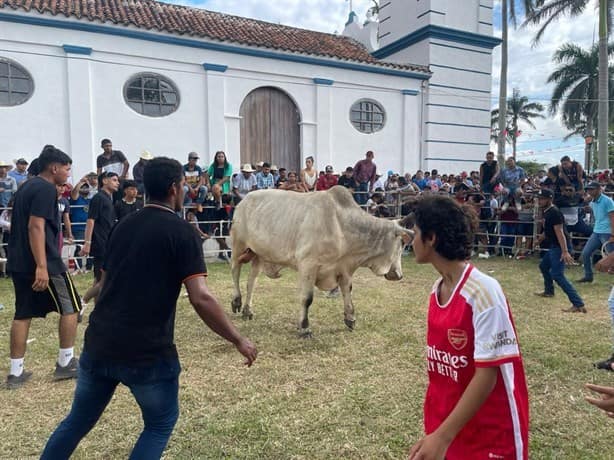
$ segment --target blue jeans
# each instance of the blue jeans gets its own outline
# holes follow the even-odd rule
[[[517,223],[501,223],[500,228],[500,235],[501,235],[499,244],[503,251],[507,253],[512,254],[515,243],[515,238],[517,231]]]
[[[614,325],[614,287],[612,287],[608,299],[608,305],[611,317],[613,327]],[[613,350],[614,348],[614,341],[613,343]]]
[[[80,357],[79,375],[75,391],[74,399],[70,413],[60,424],[50,438],[41,456],[41,460],[60,460],[69,458],[82,438],[93,428],[111,399],[118,384],[121,383],[129,387],[141,410],[144,423],[144,427],[129,458],[133,460],[141,459],[146,460],[160,458],[167,444],[178,417],[178,378],[181,368],[178,359],[161,359],[147,366],[137,366],[93,359],[85,350]]]
[[[189,194],[190,189],[186,184],[184,187],[185,196],[184,199],[184,204],[189,204],[193,202],[200,204],[204,203],[208,192],[208,188],[203,185],[199,187],[198,194],[196,198],[192,202],[192,200]]]
[[[362,206],[366,205],[368,199],[369,183],[367,182],[360,182],[356,191],[357,193],[354,194],[354,198],[357,203]]]
[[[610,238],[610,234],[602,233],[592,233],[585,245],[582,251],[581,255],[583,263],[584,269],[584,278],[589,279],[593,279],[592,260],[592,254],[597,250],[601,248],[602,244],[606,242]]]
[[[564,274],[565,264],[561,259],[562,252],[559,246],[555,248],[550,248],[542,257],[539,267],[543,276],[544,282],[544,292],[550,294],[554,294],[554,285],[553,281],[555,281],[568,297],[574,307],[579,307],[584,306],[584,302],[574,287],[566,278]]]

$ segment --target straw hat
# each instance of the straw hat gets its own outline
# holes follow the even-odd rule
[[[9,169],[12,169],[13,165],[4,161],[5,160],[0,160],[0,168],[3,167],[5,167]]]
[[[140,155],[139,158],[145,160],[151,160],[154,158],[152,154],[148,151],[147,150],[143,150]]]
[[[256,171],[252,168],[251,164],[244,164],[241,168],[241,172],[252,172]]]
[[[275,165],[271,165],[270,170],[273,171],[278,171],[278,167]]]

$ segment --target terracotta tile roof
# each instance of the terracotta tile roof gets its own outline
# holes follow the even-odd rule
[[[151,0],[0,0],[0,8],[8,8],[34,13],[57,15],[93,22],[98,21],[109,25],[124,26],[134,26],[141,29],[152,30],[178,35],[188,35],[193,37],[302,54],[319,56],[380,66],[396,69],[429,73],[428,67],[423,66],[385,62],[376,60],[362,44],[348,37],[318,32],[286,26],[184,6],[163,3]]]

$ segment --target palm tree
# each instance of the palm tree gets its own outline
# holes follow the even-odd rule
[[[553,115],[560,111],[563,125],[572,132],[565,138],[586,133],[592,133],[596,126],[600,116],[598,99],[599,77],[599,45],[595,45],[590,49],[586,50],[572,43],[565,43],[554,53],[553,60],[558,66],[548,78],[547,82],[555,84],[552,95],[549,112]],[[610,65],[609,74],[610,85],[609,83],[610,95],[607,99],[611,100],[614,87],[611,83],[614,67]],[[608,56],[614,55],[614,44],[609,44],[608,49]],[[585,167],[588,171],[590,167],[590,158],[585,158]],[[614,114],[614,106],[607,111]],[[601,133],[601,125],[597,131]]]
[[[520,89],[514,89],[512,97],[507,100],[506,111],[506,127],[503,137],[508,139],[512,146],[513,157],[516,158],[516,146],[518,138],[522,133],[518,126],[520,122],[527,124],[531,128],[536,129],[532,119],[539,118],[546,118],[540,113],[545,110],[542,104],[529,101],[528,97],[520,95]],[[500,113],[499,109],[494,109],[491,113],[493,118],[499,117]]]
[[[581,14],[591,5],[599,6],[599,50],[598,99],[598,113],[599,151],[598,160],[599,168],[608,168],[607,140],[608,136],[609,106],[608,48],[607,39],[612,23],[612,18],[614,7],[614,0],[535,0],[535,8],[527,11],[527,17],[524,24],[542,24],[533,42],[538,43],[548,26],[553,22],[565,16],[577,16]]]
[[[505,152],[506,111],[507,87],[508,57],[508,22],[511,21],[515,28],[517,26],[516,5],[516,0],[501,0],[501,7],[502,40],[501,49],[501,62],[500,77],[499,100],[499,107],[503,108],[499,113],[498,126],[498,142],[497,155],[499,164],[504,164]],[[532,11],[535,1],[541,0],[523,0],[523,5],[527,13]]]

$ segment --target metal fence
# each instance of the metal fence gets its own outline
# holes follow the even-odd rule
[[[475,253],[484,257],[494,255],[503,255],[509,258],[521,258],[541,250],[535,245],[536,237],[541,231],[541,213],[536,200],[528,208],[525,204],[525,211],[530,210],[532,217],[528,220],[502,220],[496,216],[489,219],[481,219],[476,234]],[[223,206],[224,212],[220,213],[217,206],[198,206],[194,204],[188,204],[182,210],[181,217],[192,222],[203,240],[203,252],[208,259],[217,257],[225,261],[229,259],[231,249],[226,241],[232,221],[233,206]],[[420,198],[421,194],[405,189],[380,192],[356,192],[355,197],[365,211],[382,218],[396,219],[404,217],[409,213]],[[71,241],[65,240],[62,249],[62,256],[73,271],[85,271],[89,265],[87,259],[77,254],[84,242],[82,238]],[[573,245],[573,255],[577,256],[588,237],[584,235],[570,232]],[[7,233],[3,229],[0,247],[0,272],[4,270],[2,264],[6,262]],[[194,217],[208,214],[226,214],[226,218],[200,219]],[[5,216],[4,211],[11,211],[10,208],[0,208],[0,216]],[[481,209],[492,209],[489,205],[482,208],[476,208],[476,213]],[[73,205],[72,209],[85,206]],[[449,195],[449,192],[433,192]],[[361,200],[360,194],[365,195]],[[498,196],[498,203],[502,199]],[[582,218],[578,213],[578,219]]]

